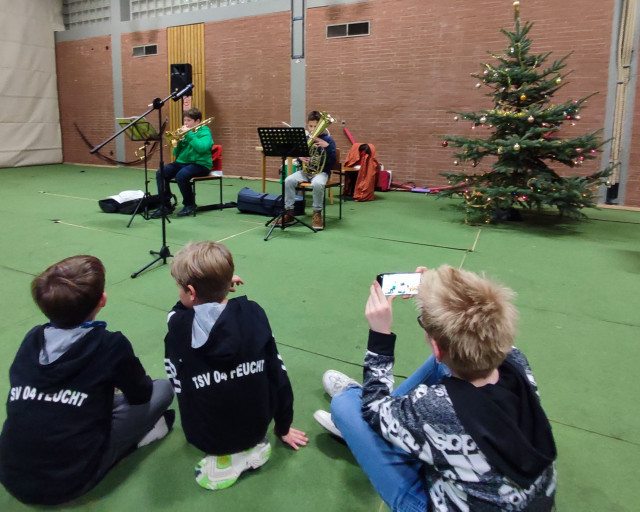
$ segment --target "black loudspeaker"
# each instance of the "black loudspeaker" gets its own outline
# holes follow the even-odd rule
[[[180,64],[170,64],[171,82],[171,92],[179,92],[192,83],[192,68],[191,64],[185,63]],[[191,90],[184,95],[191,96]]]

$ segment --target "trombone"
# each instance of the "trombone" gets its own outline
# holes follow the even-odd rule
[[[187,133],[192,132],[197,132],[197,130],[203,126],[210,124],[214,119],[213,116],[190,128],[181,127],[173,131],[168,131],[164,133],[168,143],[169,141],[173,147],[176,147],[178,143]]]

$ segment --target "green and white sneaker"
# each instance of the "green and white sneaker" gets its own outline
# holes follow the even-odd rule
[[[250,449],[245,451],[229,455],[218,456],[210,455],[199,461],[195,468],[195,474],[196,482],[201,486],[210,490],[220,490],[229,487],[235,483],[243,471],[250,469],[256,469],[265,464],[269,459],[271,452],[271,447],[266,437],[262,442]]]

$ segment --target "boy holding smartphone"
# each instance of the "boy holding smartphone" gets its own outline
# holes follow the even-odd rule
[[[314,416],[325,428],[344,439],[379,494],[393,511],[436,510],[515,510],[551,511],[554,505],[556,475],[554,463],[556,450],[551,428],[539,401],[536,384],[525,356],[513,346],[518,312],[511,302],[514,292],[473,273],[444,265],[435,270],[417,269],[423,273],[416,299],[419,309],[418,321],[434,354],[395,390],[393,372],[395,336],[391,331],[393,296],[385,296],[378,282],[372,284],[365,312],[370,327],[368,347],[364,365],[364,384],[361,388],[353,379],[334,371],[327,372],[323,378],[324,387],[332,397],[331,414],[319,410]]]

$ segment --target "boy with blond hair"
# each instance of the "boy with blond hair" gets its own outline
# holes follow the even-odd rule
[[[526,358],[513,344],[518,313],[511,301],[514,292],[473,273],[444,265],[434,270],[418,267],[423,276],[416,299],[419,311],[418,321],[434,354],[394,391],[393,371],[395,336],[392,332],[392,297],[385,297],[377,281],[372,284],[365,312],[370,327],[363,386],[343,374],[330,370],[322,377],[325,388],[332,397],[331,414],[318,410],[314,416],[326,428],[345,440],[380,495],[393,511],[475,511],[521,510],[550,511],[554,505],[556,448],[549,423],[539,401],[536,385]]]
[[[105,322],[94,320],[106,303],[104,266],[97,257],[82,255],[65,259],[49,267],[32,281],[32,298],[50,321],[35,327],[26,335],[9,370],[10,390],[7,405],[7,417],[0,436],[0,480],[11,494],[21,501],[32,504],[57,505],[81,496],[95,486],[118,461],[135,449],[168,434],[176,413],[167,409],[173,398],[172,387],[167,380],[152,381],[135,355],[131,344],[122,333],[107,331]]]
[[[165,339],[165,367],[177,394],[183,428],[187,441],[207,454],[196,466],[196,482],[209,490],[223,489],[234,484],[243,471],[260,467],[267,462],[271,452],[270,444],[265,436],[271,419],[275,420],[274,433],[295,450],[307,443],[306,434],[291,427],[293,416],[293,393],[287,373],[279,353],[265,312],[259,305],[243,296],[227,300],[228,293],[244,282],[235,274],[232,255],[224,245],[213,242],[188,243],[176,254],[172,262],[171,273],[178,286],[179,301],[168,315],[168,333]]]

